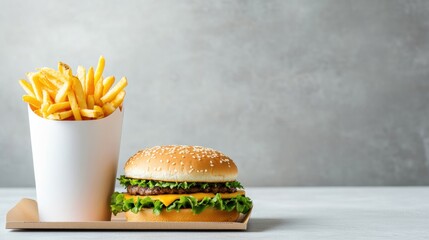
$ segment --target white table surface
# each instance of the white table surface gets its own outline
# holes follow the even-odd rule
[[[429,239],[429,187],[354,187],[350,188],[340,187],[322,188],[247,188],[247,195],[253,199],[254,207],[247,231],[229,232],[207,231],[68,231],[37,231],[5,230],[5,218],[7,211],[11,208],[23,197],[35,198],[35,190],[31,188],[0,188],[0,239],[62,239],[121,239],[125,240],[136,239],[275,239]]]

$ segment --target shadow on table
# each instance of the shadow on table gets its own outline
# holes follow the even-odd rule
[[[295,219],[287,218],[289,219],[281,218],[250,218],[248,225],[247,231],[250,232],[262,232],[271,230],[277,228],[281,226],[285,227],[294,225],[301,224],[302,221],[299,219]]]

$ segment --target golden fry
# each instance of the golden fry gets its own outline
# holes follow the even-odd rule
[[[25,95],[22,97],[23,101],[28,103],[37,109],[39,109],[41,106],[41,102],[33,96],[27,95]]]
[[[90,67],[88,70],[87,76],[86,79],[86,94],[89,95],[93,95],[94,93],[94,71],[93,67]]]
[[[114,112],[115,111],[115,107],[109,102],[110,103],[105,103],[107,104],[103,105],[102,109],[103,108],[104,115],[107,116]]]
[[[78,66],[77,71],[77,76],[81,83],[82,88],[84,93],[86,93],[86,69],[82,66]]]
[[[40,111],[41,111],[43,117],[46,118],[48,116],[47,111],[47,110],[49,106],[49,104],[45,102],[44,101],[41,105]]]
[[[89,118],[99,118],[100,116],[100,112],[99,112],[95,110],[86,109],[82,109],[80,110],[81,116]]]
[[[57,84],[57,82],[53,83],[43,74],[40,72],[38,72],[34,74],[31,76],[35,79],[37,79],[36,81],[40,83],[42,89],[48,91],[49,94],[52,99],[54,99],[59,88],[56,84]],[[61,85],[63,84],[61,83],[60,83]]]
[[[47,118],[53,120],[62,120],[67,119],[73,116],[73,114],[72,110],[68,110],[68,111],[59,112],[48,115]]]
[[[50,115],[49,116],[48,114],[47,119],[54,120],[61,120],[58,114],[52,114]]]
[[[31,96],[35,97],[35,96],[32,85],[31,84],[24,80],[19,80],[19,83],[26,93]]]
[[[48,115],[53,114],[53,113],[61,111],[71,109],[70,102],[59,102],[61,103],[57,103],[51,104],[47,110]]]
[[[100,79],[104,70],[105,64],[105,60],[103,56],[100,56],[96,70],[94,76],[94,84],[96,85],[97,83]]]
[[[50,105],[51,104],[53,103],[51,98],[47,90],[43,89],[42,92],[43,97],[43,101],[40,109],[43,116],[44,117],[46,118],[48,116],[47,111]]]
[[[111,102],[115,108],[116,108],[121,105],[124,99],[126,93],[124,92],[126,91],[122,91],[118,93],[113,101]]]
[[[29,73],[27,75],[31,83],[33,89],[34,95],[35,96],[37,100],[41,101],[42,99],[42,86],[38,80],[38,78],[33,76],[36,74],[34,73]]]
[[[94,100],[95,104],[99,105],[100,106],[104,105],[103,104],[100,99],[102,97],[103,89],[103,81],[101,80],[97,82],[95,87],[94,96]]]
[[[100,118],[104,117],[104,113],[102,108],[100,106],[96,105],[94,107],[94,111],[96,111],[99,115],[98,119],[99,118]]]
[[[74,92],[70,91],[68,93],[68,97],[73,115],[75,120],[82,120],[80,113],[80,110],[77,102],[76,99]]]
[[[66,81],[67,80],[65,74],[59,72],[54,69],[45,67],[41,68],[40,67],[39,71],[44,74],[51,80],[59,83],[60,84]]]
[[[94,100],[94,96],[92,95],[88,95],[87,98],[87,108],[89,109],[93,109],[94,107],[94,103],[95,105]]]
[[[103,80],[103,96],[107,93],[113,84],[115,80],[115,77],[114,76],[110,76],[108,77]]]
[[[40,69],[40,72],[44,74],[49,80],[59,88],[63,83],[67,81],[66,75],[59,72],[53,69],[44,67]]]
[[[119,82],[104,95],[101,99],[102,102],[106,104],[106,103],[111,101],[115,98],[117,94],[123,90],[128,84],[126,77],[123,77]]]
[[[67,69],[65,72],[66,78],[68,79],[73,76],[72,74],[72,70],[71,69]]]
[[[48,93],[50,97],[50,99],[55,100],[56,94],[57,94],[57,90],[53,90],[48,88],[43,89],[46,90]]]
[[[73,88],[75,92],[76,97],[78,105],[79,105],[80,109],[86,109],[87,107],[86,99],[85,96],[81,83],[79,79],[73,76],[71,78],[73,82]]]
[[[47,103],[49,105],[53,103],[53,102],[48,91],[44,89],[42,90],[43,102],[43,103]]]
[[[60,73],[65,75],[72,76],[72,71],[69,65],[66,64],[62,62],[59,62],[58,65],[58,70]]]
[[[47,75],[39,74],[38,72],[39,77],[38,78],[40,82],[44,85],[47,90],[54,91],[56,92],[61,87],[62,83],[60,83],[57,81],[52,81],[48,79],[49,78],[45,76]]]
[[[67,93],[70,87],[70,82],[68,81],[64,83],[62,87],[58,90],[57,95],[55,97],[55,101],[56,103],[65,101],[67,97]]]

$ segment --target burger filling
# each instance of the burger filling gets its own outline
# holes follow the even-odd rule
[[[174,210],[178,211],[182,208],[189,208],[196,214],[200,213],[207,207],[213,207],[220,210],[231,211],[235,210],[241,213],[246,213],[252,208],[252,202],[245,194],[243,190],[237,190],[243,188],[239,182],[212,183],[190,182],[169,182],[150,180],[128,178],[122,175],[118,180],[127,189],[127,193],[121,193],[115,192],[111,198],[111,209],[113,213],[130,211],[137,214],[143,208],[152,208],[154,213],[158,215],[164,209],[168,211]]]
[[[202,192],[207,193],[231,193],[235,192],[239,189],[244,187],[237,181],[221,183],[213,183],[191,182],[165,182],[163,181],[149,180],[128,178],[123,175],[119,179],[120,184],[126,188],[128,193],[134,195],[140,195],[144,196],[148,195],[171,194],[181,194]]]

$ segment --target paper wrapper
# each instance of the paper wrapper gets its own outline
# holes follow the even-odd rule
[[[71,230],[135,230],[217,230],[221,231],[226,230],[246,230],[252,210],[245,214],[241,214],[237,222],[127,222],[123,213],[119,213],[117,216],[113,216],[111,221],[62,222],[40,222],[38,217],[37,208],[37,203],[35,200],[23,198],[13,208],[9,210],[6,216],[6,229],[34,229],[41,230],[45,229],[64,230],[66,229]]]
[[[97,120],[73,121],[58,121],[41,118],[28,108],[34,169],[39,217],[39,221],[65,221],[69,222],[78,221],[103,221],[110,220],[111,216],[109,204],[111,195],[114,189],[120,146],[123,115],[123,110],[118,109],[108,117]]]

